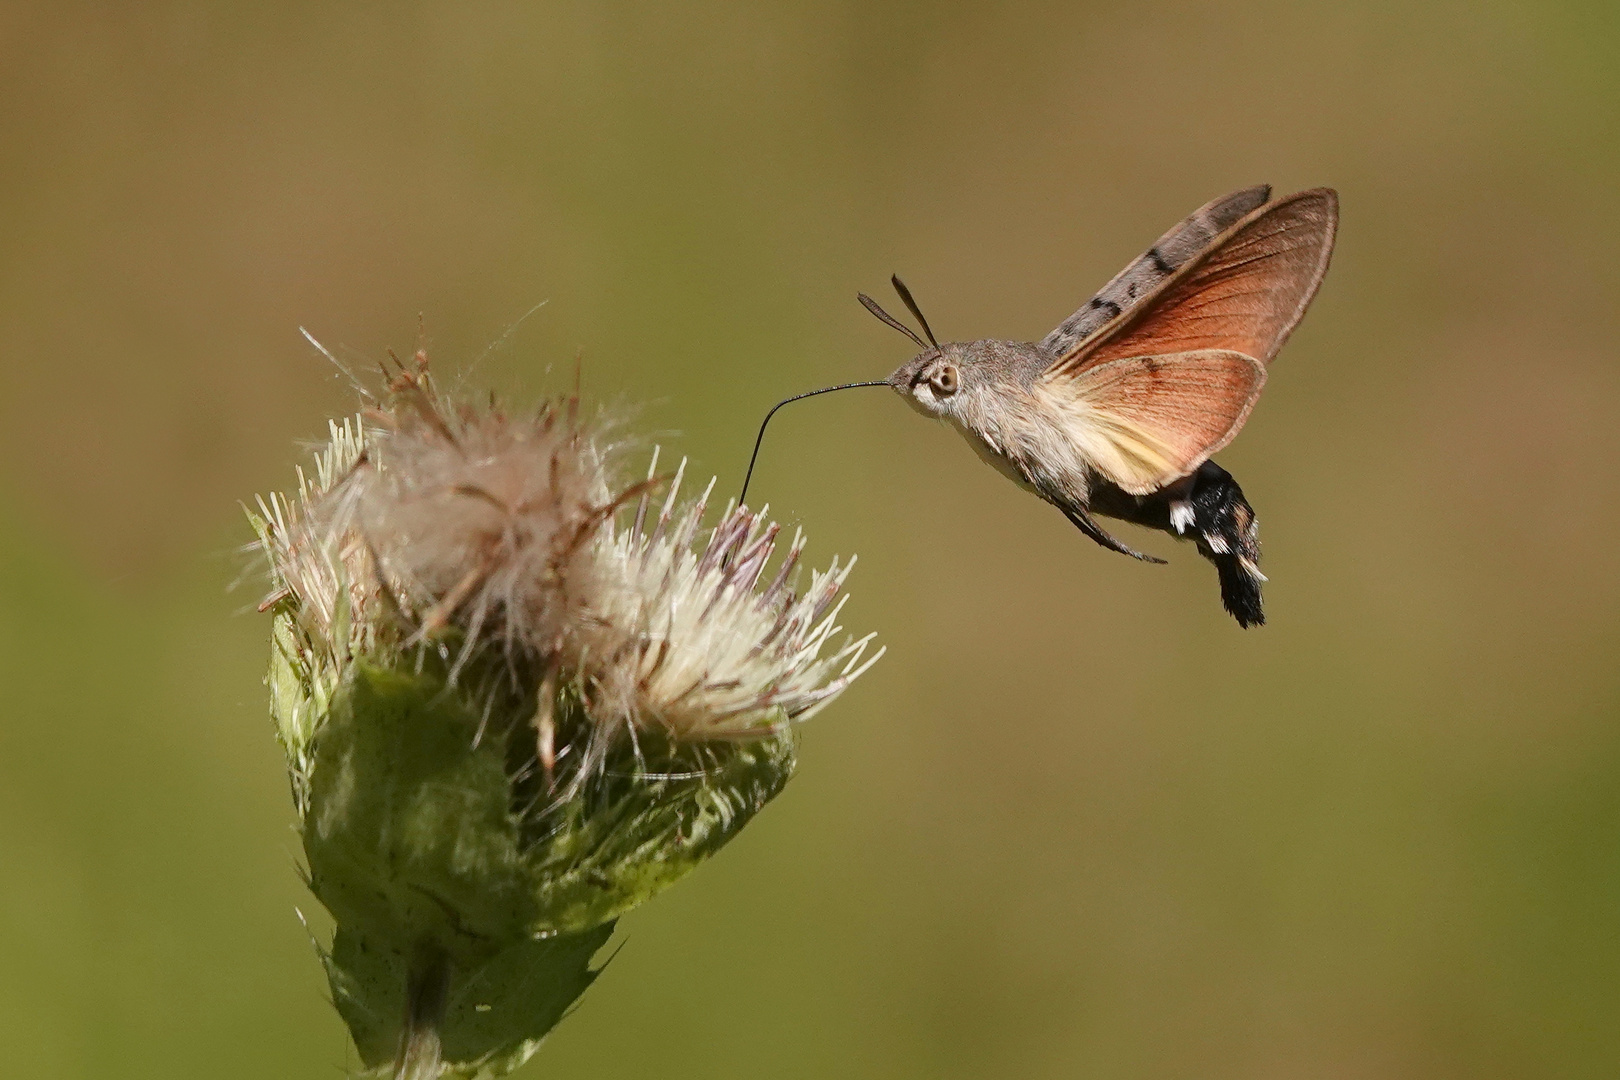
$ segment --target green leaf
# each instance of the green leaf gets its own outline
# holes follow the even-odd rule
[[[475,966],[514,941],[531,937],[540,918],[531,875],[524,859],[500,740],[478,740],[479,717],[435,677],[383,670],[355,662],[316,738],[304,838],[312,890],[344,928],[352,928],[375,946],[405,953],[431,942],[458,967]]]

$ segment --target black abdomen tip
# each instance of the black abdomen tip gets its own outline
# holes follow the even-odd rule
[[[1238,558],[1229,555],[1212,557],[1218,573],[1223,605],[1242,627],[1248,628],[1265,624],[1260,582],[1242,564]]]
[[[1227,611],[1245,628],[1265,624],[1261,587],[1264,580],[1257,567],[1260,555],[1256,517],[1234,478],[1212,461],[1203,464],[1197,472],[1191,498],[1195,539],[1200,552],[1217,567],[1223,603]]]

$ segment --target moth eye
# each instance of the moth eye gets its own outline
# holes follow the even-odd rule
[[[948,364],[943,366],[932,375],[930,381],[937,390],[944,394],[952,394],[957,391],[959,384],[958,369],[953,365]]]

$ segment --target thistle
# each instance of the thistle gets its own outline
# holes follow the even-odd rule
[[[411,1078],[500,1076],[521,1064],[598,974],[591,963],[621,915],[679,879],[732,838],[784,785],[794,769],[794,725],[830,702],[882,654],[867,655],[870,636],[835,646],[841,588],[855,560],[811,575],[807,588],[795,589],[802,535],[773,566],[779,528],[745,506],[729,507],[707,531],[703,524],[713,483],[695,500],[682,502],[685,463],[663,478],[653,463],[639,483],[618,480],[625,451],[605,422],[582,420],[577,397],[551,401],[522,416],[440,394],[420,353],[361,414],[337,424],[294,495],[261,498],[251,516],[272,584],[262,609],[272,614],[271,712],[287,761],[312,891],[333,916],[337,930],[321,954],[335,1002],[368,1072]]]

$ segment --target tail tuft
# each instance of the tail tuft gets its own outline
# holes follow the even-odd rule
[[[1257,519],[1235,478],[1211,461],[1203,464],[1196,473],[1190,500],[1192,512],[1192,532],[1198,551],[1216,565],[1223,603],[1227,611],[1245,628],[1264,624],[1261,585],[1266,580],[1259,570],[1260,551]]]

